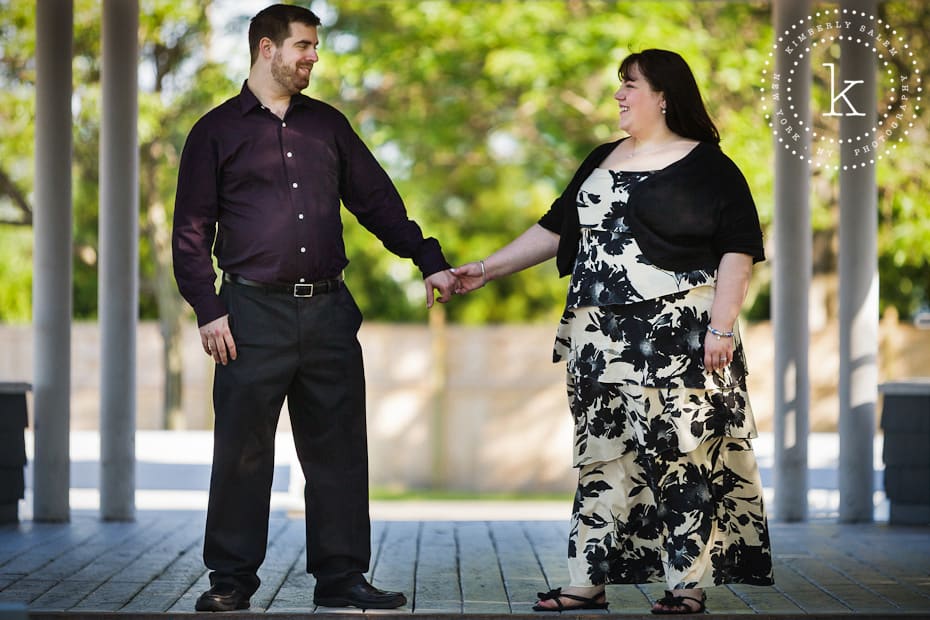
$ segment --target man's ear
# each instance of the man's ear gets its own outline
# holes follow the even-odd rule
[[[262,37],[259,42],[258,46],[260,55],[267,60],[272,58],[274,54],[275,48],[275,44],[270,38],[266,37]]]

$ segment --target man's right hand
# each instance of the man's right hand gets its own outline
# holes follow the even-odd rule
[[[203,350],[219,364],[226,365],[229,360],[235,360],[237,356],[235,343],[228,324],[228,314],[204,325],[199,328]]]

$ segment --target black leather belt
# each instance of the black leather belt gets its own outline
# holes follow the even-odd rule
[[[266,283],[252,280],[236,275],[224,273],[223,280],[227,282],[261,289],[267,292],[281,293],[303,298],[333,292],[339,290],[343,283],[342,277],[310,283],[282,284]]]

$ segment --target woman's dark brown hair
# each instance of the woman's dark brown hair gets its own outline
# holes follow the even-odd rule
[[[664,94],[666,105],[665,117],[668,127],[677,134],[690,139],[718,144],[720,140],[719,132],[707,113],[697,84],[688,64],[678,53],[660,49],[648,49],[628,55],[622,62],[617,73],[622,82],[634,67],[654,90]]]

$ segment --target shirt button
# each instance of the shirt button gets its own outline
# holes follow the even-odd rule
[[[286,155],[288,158],[292,158],[293,157],[293,153],[289,151],[286,154]]]
[[[300,250],[301,253],[305,253],[306,252],[306,248],[305,247],[301,247]]]
[[[282,122],[282,127],[286,127],[287,126],[286,122]]]
[[[294,182],[293,184],[292,182],[292,187],[296,189],[297,187],[298,189],[298,183]]]
[[[302,220],[303,218],[304,220],[304,214],[300,213],[302,214],[298,214],[298,219]]]

